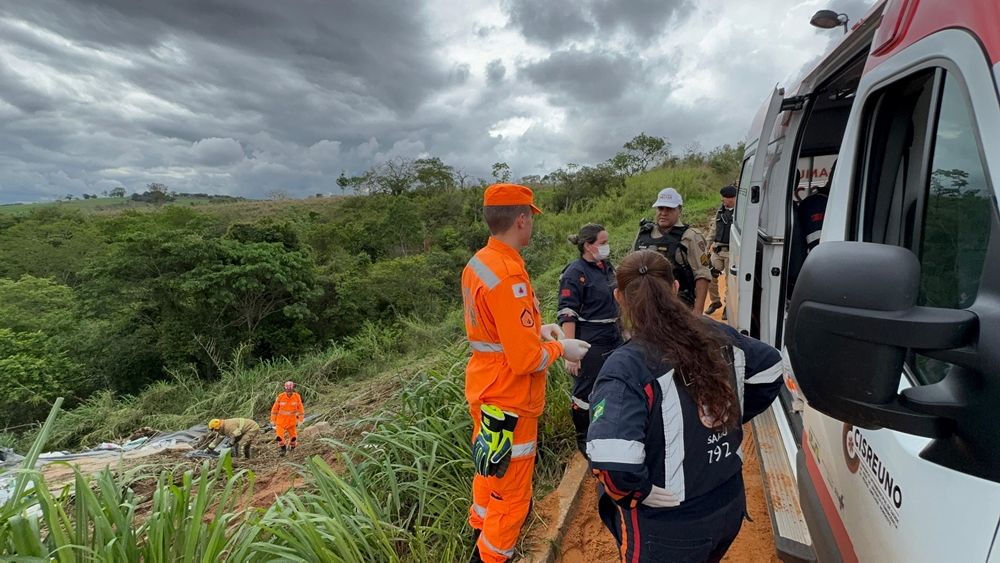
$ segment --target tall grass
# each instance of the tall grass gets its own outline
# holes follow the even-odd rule
[[[355,420],[357,427],[369,429],[355,442],[329,441],[336,457],[312,457],[302,469],[306,485],[282,495],[263,513],[245,507],[255,479],[251,471],[234,472],[228,454],[214,467],[206,462],[198,472],[161,472],[147,497],[137,494],[130,485],[135,479],[105,471],[92,478],[77,472],[73,483],[57,495],[49,492],[42,474],[31,469],[56,421],[53,410],[18,476],[24,483],[18,495],[0,508],[0,559],[79,561],[259,561],[430,562],[459,560],[470,556],[472,545],[466,518],[470,503],[473,469],[469,453],[471,422],[464,396],[464,370],[469,348],[461,342],[441,347],[430,367],[417,373],[380,414]],[[549,378],[550,399],[540,430],[540,493],[552,489],[562,472],[564,459],[573,446],[568,421],[566,392],[568,377],[557,367]],[[140,514],[136,506],[150,504]]]

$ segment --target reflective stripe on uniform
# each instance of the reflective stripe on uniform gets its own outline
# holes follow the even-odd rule
[[[481,518],[485,518],[487,514],[487,508],[477,504],[473,504],[472,507],[473,512]]]
[[[744,398],[746,379],[745,381],[746,365],[745,353],[740,347],[733,346],[732,348],[735,373],[735,379],[736,389],[741,418],[744,411]]]
[[[639,464],[645,461],[645,448],[642,442],[620,439],[594,439],[587,442],[587,455],[593,463],[604,462],[630,464]]]
[[[531,441],[531,442],[519,444],[515,444],[512,446],[511,455],[512,459],[529,456],[534,454],[536,449],[536,441]]]
[[[821,231],[816,231],[806,235],[806,242],[809,243],[818,242],[821,237]]]
[[[468,265],[484,284],[490,289],[495,288],[500,282],[500,280],[492,270],[476,256],[473,256],[468,263]]]
[[[679,501],[683,502],[685,498],[685,485],[684,462],[685,449],[684,440],[684,420],[677,387],[674,378],[674,370],[671,370],[657,379],[662,391],[661,412],[664,436],[664,448],[665,488],[676,493]]]
[[[783,373],[783,367],[780,361],[771,367],[756,374],[747,379],[746,382],[752,384],[758,384],[773,383],[782,377]]]
[[[487,548],[493,552],[509,558],[514,554],[514,549],[501,549],[495,546],[490,542],[486,536],[485,531],[480,534],[479,539]]]
[[[577,312],[571,309],[567,308],[562,308],[557,313],[557,317],[570,316],[576,318],[579,316]]]
[[[548,366],[549,360],[549,355],[548,351],[543,348],[541,350],[542,354],[542,358],[539,364],[533,372],[537,372],[543,370]]]
[[[578,318],[578,321],[581,322],[597,324],[612,324],[617,322],[618,318],[600,319],[590,319]]]
[[[590,404],[577,397],[573,396],[572,399],[572,403],[578,407],[583,410],[590,410]]]
[[[477,341],[469,341],[470,345],[473,350],[481,352],[495,353],[496,352],[503,352],[503,347],[500,343],[496,343]]]

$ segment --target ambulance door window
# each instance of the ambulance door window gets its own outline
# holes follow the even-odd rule
[[[979,288],[992,226],[993,195],[989,186],[969,100],[961,81],[952,76],[945,76],[933,142],[922,221],[919,230],[919,242],[913,247],[921,263],[921,280],[918,304],[943,308],[967,308],[975,301]],[[917,355],[911,366],[923,383],[940,381],[950,368],[950,364]]]
[[[746,159],[743,164],[740,176],[739,189],[735,213],[735,220],[734,224],[737,230],[742,233],[743,221],[746,211],[746,207],[749,202],[749,185],[756,153]],[[755,231],[751,230],[752,234]]]
[[[872,97],[866,109],[866,139],[861,182],[852,216],[856,240],[903,246],[913,251],[920,261],[922,271],[917,304],[937,308],[966,308],[973,304],[977,296],[993,222],[993,199],[967,93],[960,80],[939,68],[926,70],[894,83]],[[907,362],[907,374],[916,383],[933,383],[941,380],[953,365],[911,352]]]
[[[931,112],[934,85],[938,80],[938,72],[929,70],[907,78],[887,87],[870,98],[866,112],[866,139],[861,181],[856,184],[862,192],[854,200],[857,206],[853,212],[856,239],[868,242],[908,246],[913,237],[913,226],[918,213],[919,202],[917,195],[924,183],[921,174],[926,154],[928,123]]]

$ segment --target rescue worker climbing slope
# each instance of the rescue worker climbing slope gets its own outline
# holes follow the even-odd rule
[[[677,287],[670,264],[656,252],[642,251],[630,254],[619,264],[617,296],[632,340],[611,354],[601,371],[591,395],[592,415],[587,447],[593,470],[605,487],[599,503],[601,517],[621,547],[622,561],[633,563],[669,561],[719,561],[739,533],[746,506],[742,472],[742,425],[769,407],[783,385],[781,356],[775,348],[689,310],[676,296]]]
[[[461,275],[466,332],[473,353],[466,369],[466,396],[473,422],[473,455],[476,466],[472,489],[473,503],[469,513],[469,523],[478,535],[471,561],[502,562],[511,557],[522,525],[530,509],[538,422],[544,406],[547,368],[561,357],[581,361],[590,345],[574,338],[553,342],[562,333],[557,325],[542,325],[537,303],[520,251],[529,244],[535,215],[541,212],[533,203],[533,194],[529,188],[512,184],[496,184],[485,190],[483,215],[491,235],[487,245],[471,258]]]
[[[251,454],[251,448],[258,436],[260,429],[259,424],[251,419],[243,418],[232,418],[230,419],[213,419],[209,421],[208,426],[210,432],[198,443],[194,449],[205,447],[207,451],[212,452],[228,437],[231,441],[230,446],[234,458],[238,458],[242,447],[245,459],[249,459]]]
[[[557,314],[565,335],[570,338],[578,338],[591,344],[591,348],[582,362],[565,361],[567,371],[573,378],[570,411],[575,428],[578,448],[586,456],[586,438],[589,425],[589,396],[598,373],[608,354],[622,343],[618,323],[618,305],[613,296],[613,291],[616,285],[614,268],[608,259],[610,254],[609,235],[602,225],[592,223],[583,226],[578,233],[569,237],[569,241],[578,247],[580,257],[565,268],[560,277],[560,288]]]
[[[294,449],[297,445],[297,427],[305,418],[304,406],[299,393],[294,391],[295,384],[291,381],[285,381],[284,386],[284,391],[277,396],[271,410],[271,422],[275,427],[276,439],[280,449],[280,455],[284,456],[289,449]]]

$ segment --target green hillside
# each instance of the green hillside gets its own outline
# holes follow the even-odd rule
[[[248,416],[264,419],[282,380],[296,380],[308,409],[340,429],[330,455],[313,457],[302,469],[306,483],[263,511],[232,500],[253,483],[253,472],[231,470],[228,460],[189,474],[162,473],[151,495],[158,500],[141,517],[126,508],[142,501],[129,476],[105,474],[94,484],[81,475],[71,496],[50,498],[40,492],[21,495],[0,508],[0,556],[44,557],[63,547],[62,555],[96,553],[99,560],[167,560],[189,555],[198,559],[267,560],[311,553],[320,559],[352,561],[438,561],[465,558],[471,545],[463,532],[472,469],[468,454],[470,425],[462,391],[465,359],[458,286],[461,268],[487,238],[480,216],[482,190],[416,177],[409,189],[331,200],[247,202],[94,215],[52,207],[0,220],[0,358],[0,422],[9,428],[3,440],[24,450],[32,440],[49,448],[81,447],[120,438],[141,427],[180,429],[213,417]],[[536,220],[534,240],[524,254],[547,320],[554,320],[558,274],[577,252],[565,239],[586,222],[602,222],[611,234],[612,260],[628,251],[640,218],[651,216],[650,206],[660,188],[674,186],[685,196],[685,222],[706,226],[718,202],[718,188],[734,179],[740,149],[727,148],[668,161],[652,170],[631,175],[609,164],[557,172],[532,182],[545,213]],[[573,446],[567,408],[568,377],[559,365],[550,371],[548,406],[542,422],[538,494],[554,485]],[[38,424],[57,396],[66,396],[68,410],[39,431]],[[27,505],[42,503],[40,518],[24,516]],[[205,508],[214,507],[211,522],[202,523]],[[50,531],[31,540],[30,528]],[[35,491],[46,489],[35,476]]]

